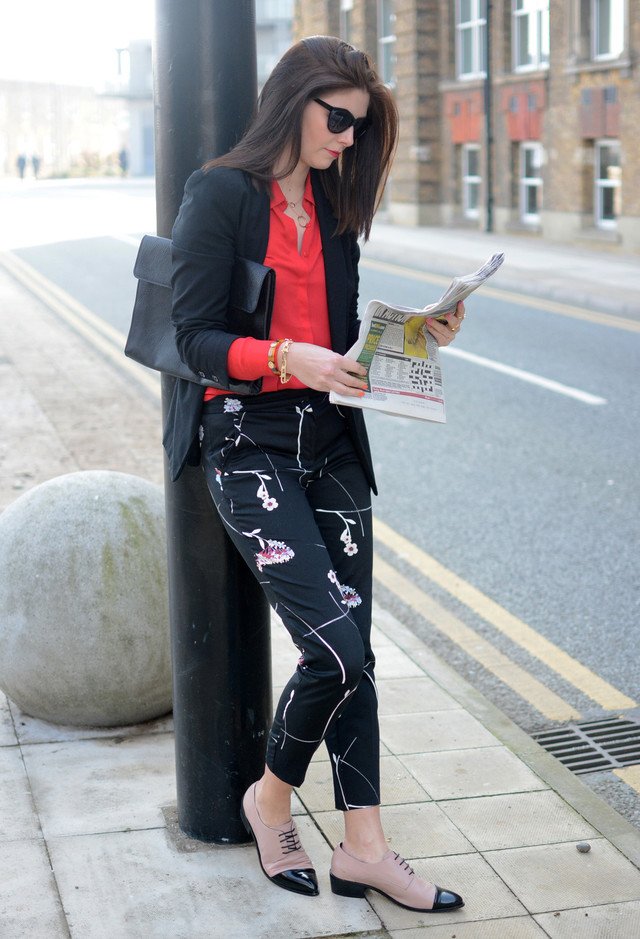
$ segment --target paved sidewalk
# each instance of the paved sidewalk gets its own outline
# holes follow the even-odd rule
[[[373,227],[371,238],[361,253],[364,259],[378,260],[449,276],[464,274],[476,269],[494,253],[504,251],[506,260],[500,270],[484,289],[493,288],[526,294],[614,315],[640,320],[640,255],[598,251],[588,246],[574,246],[549,242],[530,235],[489,234],[472,229],[455,229],[435,227],[414,228],[391,225],[376,220]]]
[[[176,830],[172,724],[168,716],[142,726],[94,730],[53,726],[26,716],[0,694],[0,938],[5,939],[194,939],[252,937],[380,936],[411,939],[422,932],[433,939],[526,939],[530,937],[631,939],[640,933],[640,833],[539,747],[392,616],[376,606],[374,618],[380,698],[384,819],[393,846],[431,879],[463,894],[467,905],[459,912],[432,916],[407,912],[373,893],[364,901],[331,895],[327,873],[331,849],[340,836],[340,820],[330,801],[330,766],[321,750],[294,802],[301,834],[320,874],[321,897],[308,900],[271,887],[259,870],[253,846],[220,848],[189,841]],[[161,483],[159,405],[0,269],[0,509],[26,489],[61,473],[100,468],[133,473]],[[273,630],[275,693],[295,665],[297,653],[276,621]],[[582,840],[591,844],[588,854],[575,849]]]

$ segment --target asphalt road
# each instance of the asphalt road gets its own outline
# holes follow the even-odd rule
[[[579,720],[625,713],[637,717],[640,698],[638,551],[639,384],[636,380],[640,334],[552,313],[533,297],[519,302],[483,296],[481,290],[468,301],[465,324],[452,353],[442,355],[448,408],[446,426],[376,414],[367,418],[380,492],[374,504],[375,516],[444,568],[445,580],[433,576],[424,557],[404,557],[393,542],[382,536],[378,551],[400,577],[379,585],[379,601],[424,638],[523,728],[532,732],[567,720],[560,712],[542,706],[517,669],[559,697]],[[154,230],[153,190],[148,182],[53,184],[3,194],[4,235],[2,245],[121,332],[126,334],[135,290],[132,269],[140,233]],[[438,297],[439,287],[422,282],[410,269],[395,274],[375,269],[365,253],[361,273],[361,297],[420,307]],[[475,638],[463,643],[402,596],[406,580],[441,605],[470,631],[514,665],[512,681],[474,650]],[[627,787],[607,773],[586,779],[630,817],[639,821]],[[465,584],[480,592],[495,608],[468,602]],[[509,366],[525,374],[499,372],[495,366]],[[460,357],[455,350],[481,357],[481,362]]]

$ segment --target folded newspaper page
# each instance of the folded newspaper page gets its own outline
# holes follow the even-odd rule
[[[438,344],[425,325],[427,318],[440,318],[455,311],[457,302],[464,300],[501,266],[505,256],[501,253],[493,255],[476,273],[454,278],[440,300],[421,309],[392,306],[376,300],[369,302],[360,324],[358,339],[347,354],[366,367],[368,387],[363,397],[357,398],[330,392],[330,401],[334,403],[444,423],[446,419],[445,400]]]

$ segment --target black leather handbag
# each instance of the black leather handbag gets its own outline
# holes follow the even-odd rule
[[[141,241],[134,267],[134,276],[138,279],[138,283],[131,324],[124,351],[127,356],[152,369],[205,386],[218,387],[222,386],[193,372],[180,358],[175,341],[175,327],[171,321],[172,298],[171,287],[171,240],[146,234]],[[228,328],[231,333],[266,340],[269,336],[275,286],[275,271],[257,262],[237,257],[233,270],[228,311]]]

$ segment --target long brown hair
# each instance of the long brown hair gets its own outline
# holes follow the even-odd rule
[[[397,109],[391,93],[377,75],[368,56],[340,39],[326,36],[312,36],[297,42],[282,57],[265,84],[259,99],[257,113],[242,139],[229,153],[206,164],[204,169],[220,166],[239,168],[249,173],[260,189],[266,190],[274,176],[274,167],[283,153],[290,153],[290,161],[275,178],[284,178],[292,172],[300,158],[302,117],[308,102],[332,90],[358,88],[370,95],[368,114],[372,122],[366,133],[343,152],[341,158],[320,174],[324,188],[338,221],[337,234],[352,231],[368,239],[373,218],[386,183],[396,146],[398,127]]]

